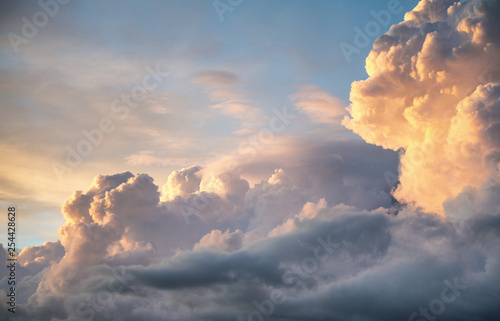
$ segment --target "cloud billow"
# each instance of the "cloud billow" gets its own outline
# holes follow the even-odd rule
[[[358,134],[369,143],[401,151],[400,185],[394,195],[401,201],[414,204],[426,210],[444,214],[442,204],[447,198],[457,196],[465,186],[479,187],[492,176],[498,177],[498,140],[496,135],[499,109],[497,83],[500,37],[498,25],[499,1],[470,1],[465,3],[450,1],[421,1],[413,11],[406,13],[404,21],[391,27],[389,31],[377,39],[367,59],[366,70],[370,78],[352,83],[349,111],[352,117],[345,117],[343,124]]]
[[[368,80],[352,83],[350,113],[342,122],[369,143],[401,152],[400,183],[393,195],[403,203],[394,205],[390,187],[380,173],[396,168],[395,153],[354,140],[312,145],[296,139],[293,151],[282,149],[292,161],[270,170],[266,178],[254,184],[238,174],[203,170],[202,166],[188,164],[166,176],[166,183],[161,187],[147,174],[122,173],[96,176],[88,190],[75,192],[61,207],[66,222],[58,229],[59,241],[26,248],[19,254],[19,306],[15,319],[6,312],[6,293],[0,289],[1,320],[77,321],[82,320],[258,320],[359,320],[496,320],[500,314],[500,213],[498,172],[500,87],[494,80],[498,65],[499,1],[472,1],[464,3],[441,0],[422,0],[401,22],[377,39],[367,61]],[[231,84],[238,79],[230,73],[212,72],[200,75],[197,80],[226,114],[242,118],[235,106],[244,111],[252,110]],[[317,87],[304,87],[295,97],[298,107],[313,120],[332,125],[342,114],[337,101]],[[275,159],[264,151],[252,163],[241,165],[243,173],[250,173],[253,166],[273,166]],[[0,280],[4,285],[7,275],[2,268]],[[0,258],[7,258],[2,244]]]

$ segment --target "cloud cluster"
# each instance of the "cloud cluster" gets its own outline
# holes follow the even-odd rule
[[[247,181],[234,174],[223,173],[212,176],[198,165],[173,171],[160,189],[147,174],[134,175],[129,172],[112,175],[97,175],[87,191],[77,191],[61,206],[66,223],[59,228],[59,241],[24,249],[20,256],[22,281],[19,287],[23,292],[16,317],[28,320],[36,315],[39,320],[84,320],[97,315],[104,318],[108,315],[122,315],[121,310],[137,315],[141,305],[150,306],[141,300],[133,304],[127,303],[129,291],[148,292],[144,299],[150,296],[176,297],[175,293],[164,292],[159,285],[166,284],[182,291],[190,283],[197,288],[201,286],[194,275],[203,270],[209,287],[220,281],[231,280],[243,287],[253,286],[258,296],[265,290],[251,283],[256,279],[280,285],[282,271],[279,260],[260,262],[259,253],[246,253],[248,246],[254,247],[257,242],[265,242],[271,236],[279,236],[293,233],[304,220],[314,218],[318,209],[337,204],[342,197],[350,194],[354,200],[359,191],[343,184],[343,178],[351,169],[344,168],[341,153],[347,160],[356,148],[330,147],[321,146],[293,165],[274,170],[266,179],[251,187]],[[109,291],[107,285],[116,281],[112,276],[126,267],[128,272],[123,275],[133,275],[136,280],[129,283],[127,288],[119,291]],[[161,275],[166,266],[175,267],[177,263],[183,265],[172,274],[172,280],[156,285],[155,273]],[[358,205],[379,203],[378,194],[371,195],[365,191],[363,195],[367,203],[353,202]],[[389,197],[389,187],[382,181],[370,186]],[[172,308],[186,319],[192,312]],[[373,148],[360,145],[358,152],[369,153]],[[382,152],[380,158],[393,159],[392,155]],[[184,306],[174,300],[166,299],[173,306]],[[221,261],[210,268],[207,264],[214,259]],[[272,263],[275,272],[267,271],[268,263]],[[230,264],[229,268],[218,269],[226,262]],[[281,251],[281,245],[273,245],[275,251]],[[218,293],[215,289],[207,288],[208,292]],[[199,264],[190,265],[198,260]]]
[[[352,319],[385,320],[407,319],[411,314],[421,309],[443,320],[484,320],[500,313],[494,297],[498,295],[499,278],[499,215],[479,214],[459,224],[432,215],[405,209],[396,216],[388,215],[385,209],[366,211],[343,205],[327,208],[322,201],[317,204],[307,203],[295,220],[292,228],[283,229],[272,236],[249,242],[242,241],[248,232],[214,230],[202,237],[192,250],[187,249],[170,256],[150,254],[154,259],[147,260],[138,245],[125,244],[126,231],[115,224],[111,218],[100,223],[75,223],[75,232],[65,238],[65,257],[57,259],[38,276],[24,277],[25,288],[34,292],[20,308],[19,320],[53,320],[117,319],[130,320],[145,318],[153,320],[224,320],[247,319],[248,315],[268,315],[269,320],[296,319],[301,320]],[[24,262],[49,254],[54,243],[26,251]],[[449,287],[444,313],[429,303],[441,299],[441,292]],[[34,277],[41,283],[36,287],[27,287]],[[127,280],[127,287],[119,287],[119,280]],[[107,290],[114,279],[116,291]]]
[[[495,1],[450,2],[422,0],[406,19],[377,40],[366,64],[370,79],[352,84],[350,112],[344,123],[370,143],[401,151],[400,184],[394,195],[401,200],[418,206],[403,206],[394,200],[383,172],[397,170],[396,153],[355,140],[314,143],[282,137],[281,159],[276,160],[276,150],[262,151],[251,161],[239,164],[239,173],[220,170],[220,164],[212,164],[209,171],[194,165],[173,171],[159,187],[148,174],[97,175],[87,191],[76,191],[61,207],[66,222],[58,229],[59,241],[26,248],[19,255],[18,309],[15,318],[6,311],[6,291],[0,290],[0,319],[22,321],[131,320],[346,320],[496,320],[500,314],[500,219],[498,165],[500,86],[489,80],[482,82],[483,70],[496,70],[497,54],[499,4]],[[298,107],[312,117],[334,119],[341,115],[332,108],[332,97],[314,87],[306,87],[296,96]],[[217,99],[236,80],[229,74],[211,73],[196,80],[208,87]],[[265,178],[252,185],[244,176],[257,173],[256,167],[265,173]],[[0,269],[0,283],[6,284],[6,269]],[[0,246],[0,260],[6,261],[6,250]],[[446,212],[447,217],[428,212]]]
[[[465,2],[441,1],[421,1],[413,11],[406,13],[404,21],[391,27],[387,33],[377,39],[366,61],[366,70],[370,78],[352,83],[350,112],[351,116],[344,119],[343,124],[368,142],[401,152],[400,184],[394,195],[403,202],[413,203],[427,211],[443,213],[442,203],[449,197],[455,197],[467,186],[478,187],[491,177],[498,177],[498,160],[499,142],[497,134],[499,107],[497,85],[500,61],[500,34],[498,24],[498,15],[500,8],[498,1],[471,1]]]
[[[238,189],[224,188],[211,192],[193,188],[189,193],[181,188],[173,200],[160,200],[159,188],[148,175],[124,173],[108,176],[98,175],[86,192],[77,192],[62,206],[67,222],[59,229],[60,241],[24,249],[20,256],[23,278],[19,285],[25,294],[20,305],[17,320],[135,320],[139,319],[162,320],[233,320],[259,314],[271,320],[295,319],[299,320],[352,319],[387,320],[406,319],[421,308],[438,312],[441,320],[480,320],[500,313],[493,298],[499,294],[500,214],[491,210],[497,206],[498,184],[482,191],[470,189],[467,194],[445,204],[450,211],[463,208],[474,212],[474,216],[454,221],[406,208],[397,215],[388,214],[388,208],[365,210],[343,204],[329,205],[324,198],[315,201],[307,195],[307,186],[293,186],[294,179],[280,169],[259,184],[239,191],[243,196],[234,197]],[[459,294],[449,295],[445,312],[428,307],[450,285]],[[201,210],[188,223],[184,221],[182,206],[196,206]],[[182,177],[181,170],[172,172],[171,177]],[[205,195],[207,203],[192,202]],[[244,180],[235,177],[235,183],[227,182],[226,187]],[[172,186],[168,179],[166,188]]]

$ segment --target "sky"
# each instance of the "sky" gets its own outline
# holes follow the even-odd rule
[[[37,1],[3,1],[0,16],[0,147],[1,259],[6,265],[9,254],[7,229],[11,207],[16,210],[16,290],[10,288],[8,267],[0,270],[0,319],[53,321],[100,320],[353,320],[497,320],[500,315],[500,37],[500,2],[496,0],[415,0],[346,1],[265,0],[102,1],[41,0]]]

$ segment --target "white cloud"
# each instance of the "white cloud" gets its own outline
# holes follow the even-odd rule
[[[428,211],[443,214],[442,204],[447,198],[456,196],[467,186],[479,187],[489,177],[498,175],[495,156],[499,145],[490,137],[495,134],[498,92],[494,83],[488,83],[484,74],[491,74],[498,71],[499,62],[497,17],[498,3],[491,1],[472,1],[465,3],[449,1],[421,1],[415,9],[405,15],[405,21],[391,27],[388,33],[378,38],[366,61],[366,68],[369,79],[352,83],[350,113],[352,118],[346,116],[342,123],[368,142],[395,150],[405,149],[401,159],[400,184],[394,194],[402,202],[412,203]]]

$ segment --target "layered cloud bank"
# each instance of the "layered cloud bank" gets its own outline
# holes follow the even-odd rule
[[[414,10],[406,14],[404,22],[391,27],[388,33],[378,38],[366,62],[366,68],[369,78],[352,84],[350,113],[353,118],[345,117],[344,124],[370,143],[401,151],[400,185],[394,194],[399,200],[417,205],[428,211],[443,213],[442,203],[448,198],[457,196],[465,186],[478,187],[492,177],[498,178],[499,126],[499,87],[494,81],[498,81],[500,73],[500,28],[498,23],[500,6],[498,1],[472,1],[464,3],[449,1],[421,1]]]
[[[0,290],[0,320],[74,321],[79,320],[400,320],[497,320],[500,315],[500,210],[498,173],[500,86],[494,82],[498,66],[498,54],[500,5],[498,1],[449,2],[424,0],[397,25],[377,40],[367,60],[368,79],[352,84],[350,115],[343,123],[370,143],[401,152],[400,183],[393,194],[401,201],[417,206],[404,206],[391,197],[391,184],[384,179],[384,173],[398,170],[395,153],[354,139],[323,144],[287,140],[280,152],[292,160],[276,167],[276,155],[261,149],[253,161],[238,163],[241,172],[249,173],[257,167],[266,169],[267,177],[255,185],[234,172],[223,171],[219,163],[206,167],[188,165],[165,176],[166,183],[159,187],[148,174],[97,175],[87,191],[76,191],[62,206],[65,222],[59,229],[59,241],[23,249],[19,256],[18,304],[15,318],[7,311],[5,291]],[[341,103],[314,86],[306,86],[293,96],[298,108],[316,122],[332,123],[342,116]],[[218,87],[206,87],[216,102],[219,90],[226,90],[228,75],[210,75],[198,80],[203,85],[217,76]],[[216,108],[226,111],[243,102],[236,99]],[[0,269],[0,283],[6,284],[6,269]],[[0,248],[0,260],[7,258],[4,247]]]
[[[308,185],[293,185],[285,170],[278,170],[269,179],[251,188],[238,176],[219,183],[223,186],[244,186],[240,189],[220,188],[215,192],[201,191],[204,176],[197,187],[191,186],[197,167],[172,172],[162,194],[149,176],[126,173],[97,177],[86,192],[76,192],[62,207],[67,222],[59,229],[60,241],[24,249],[20,255],[22,281],[18,284],[19,302],[15,320],[241,320],[265,318],[272,320],[397,320],[427,313],[445,320],[492,320],[500,314],[496,299],[500,285],[500,218],[497,198],[499,185],[473,191],[446,204],[450,211],[461,209],[475,213],[472,218],[459,221],[444,220],[438,216],[405,208],[396,215],[388,214],[387,206],[372,210],[327,201],[328,195],[316,200],[308,195]],[[4,305],[1,314],[3,319],[11,320]],[[173,188],[180,192],[175,198],[167,197]]]

